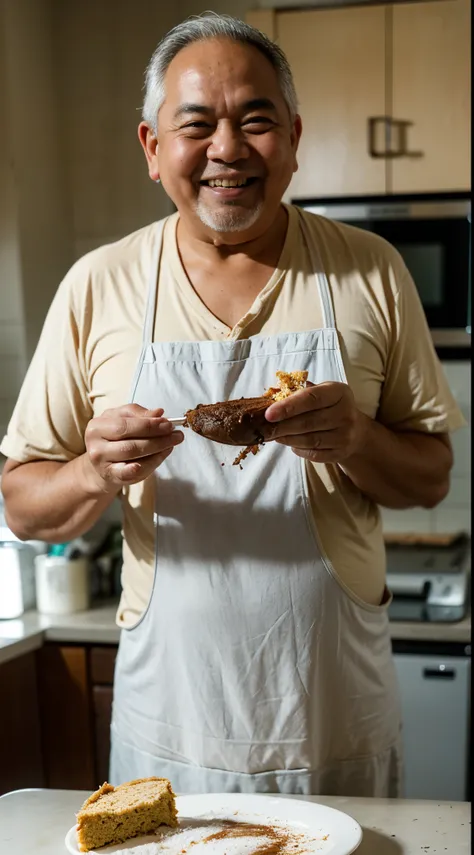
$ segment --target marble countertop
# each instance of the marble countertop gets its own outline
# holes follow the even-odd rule
[[[99,604],[86,611],[64,616],[44,616],[34,611],[28,612],[19,618],[11,620],[0,620],[0,664],[41,647],[44,641],[54,641],[66,643],[74,643],[117,644],[120,637],[120,630],[115,621],[117,603]],[[471,643],[471,619],[470,615],[461,622],[449,624],[391,622],[390,629],[393,640],[408,640]]]
[[[446,855],[467,855],[470,851],[470,804],[465,803],[326,797],[307,797],[306,801],[312,801],[327,805],[347,813],[359,822],[363,829],[363,839],[356,855]],[[81,791],[46,790],[20,790],[0,797],[0,855],[65,855],[64,837],[75,821],[75,813],[89,794]]]
[[[35,611],[27,612],[18,618],[10,620],[0,620],[0,664],[41,647],[45,641],[54,641],[66,643],[76,643],[117,644],[120,637],[120,630],[115,621],[117,603],[98,604],[89,610],[67,615],[43,615]]]

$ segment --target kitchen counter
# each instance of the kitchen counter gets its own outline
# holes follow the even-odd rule
[[[109,603],[95,606],[89,610],[70,615],[58,616],[43,616],[34,611],[25,613],[21,618],[10,620],[0,620],[0,664],[41,647],[44,641],[85,644],[117,644],[120,637],[120,631],[115,622],[117,603]],[[460,622],[450,624],[390,622],[391,636],[393,640],[410,640],[471,643],[471,619],[470,615]]]
[[[329,797],[309,797],[305,800],[321,803],[339,809],[355,818],[363,828],[363,840],[356,855],[438,855],[467,855],[470,850],[470,803],[459,803]],[[20,790],[0,797],[0,855],[65,855],[64,837],[75,821],[75,813],[89,794],[81,791],[47,790]]]
[[[95,605],[89,610],[69,615],[47,616],[34,611],[27,612],[19,618],[10,620],[0,620],[0,664],[41,647],[45,641],[85,644],[89,643],[102,644],[117,644],[120,637],[120,630],[115,622],[117,603]]]

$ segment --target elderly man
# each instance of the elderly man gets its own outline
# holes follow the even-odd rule
[[[117,664],[112,729],[111,779],[115,783],[152,774],[169,777],[179,792],[233,791],[395,796],[400,782],[400,715],[388,628],[383,539],[378,505],[394,508],[433,507],[447,494],[452,457],[448,433],[463,423],[435,355],[416,290],[397,251],[376,236],[299,211],[281,201],[296,168],[301,125],[291,73],[282,51],[259,32],[232,18],[208,15],[182,23],[163,38],[149,63],[140,138],[152,180],[162,182],[178,213],[81,258],[65,277],[54,300],[1,450],[9,457],[2,480],[9,524],[19,537],[63,542],[85,532],[121,492],[124,518],[123,592],[117,618],[122,632]],[[307,370],[311,383],[291,398],[271,405],[266,413],[274,438],[241,469],[227,465],[226,448],[168,422],[197,404],[261,394],[279,371]]]

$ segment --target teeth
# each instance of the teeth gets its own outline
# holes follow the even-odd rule
[[[210,187],[237,187],[245,185],[247,183],[247,179],[230,180],[224,179],[223,180],[217,179],[212,179],[207,182]]]

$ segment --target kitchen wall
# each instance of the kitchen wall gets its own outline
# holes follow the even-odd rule
[[[148,179],[145,161],[136,135],[145,65],[161,36],[183,17],[178,4],[143,0],[136,4],[126,0],[82,0],[79,4],[71,0],[0,0],[0,108],[3,121],[0,145],[0,436],[4,434],[27,366],[34,351],[47,309],[62,277],[75,260],[89,250],[117,238],[169,213],[172,207],[163,190]]]
[[[42,325],[45,309],[49,305],[59,281],[70,263],[70,237],[67,218],[67,203],[60,156],[58,104],[54,84],[56,72],[53,57],[52,9],[50,0],[24,0],[20,3],[0,0],[0,108],[3,122],[0,143],[0,356],[2,370],[0,384],[0,432],[8,419],[27,364],[36,344]]]
[[[170,3],[142,0],[138,4],[127,0],[45,0],[0,0],[0,110],[4,119],[0,145],[0,436],[4,431],[52,295],[68,267],[81,255],[167,214],[172,208],[163,190],[148,179],[145,162],[135,133],[141,104],[144,66],[161,36],[179,20],[208,9],[244,18],[248,10],[259,5],[251,0],[215,0],[212,4],[183,0]],[[450,494],[443,504],[433,511],[383,511],[386,530],[447,531],[470,527],[470,427],[454,435],[455,463]],[[444,364],[449,382],[470,424],[470,362]]]

